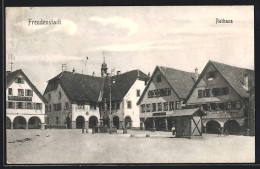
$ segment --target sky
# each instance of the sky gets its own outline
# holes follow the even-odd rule
[[[254,10],[253,6],[131,6],[127,7],[6,7],[6,70],[10,70],[10,56],[14,57],[13,71],[21,68],[42,94],[47,86],[48,80],[59,74],[62,70],[62,64],[67,64],[67,70],[71,72],[74,67],[76,72],[91,75],[94,70],[96,76],[100,76],[100,70],[104,56],[108,67],[108,73],[113,69],[122,73],[136,69],[139,69],[145,73],[152,73],[157,65],[169,67],[190,72],[194,72],[196,66],[200,73],[208,61],[211,60],[243,68],[254,69]],[[33,21],[40,21],[61,20],[61,25],[29,25],[29,18]],[[232,20],[234,23],[220,23],[216,24],[216,18],[228,20]]]

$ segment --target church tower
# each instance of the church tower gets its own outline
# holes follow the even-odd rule
[[[108,70],[107,65],[105,62],[105,56],[104,59],[103,57],[104,61],[102,65],[101,66],[101,77],[105,77],[107,73],[107,68]]]

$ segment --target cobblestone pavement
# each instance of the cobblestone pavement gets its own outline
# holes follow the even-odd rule
[[[7,130],[7,159],[8,163],[13,164],[62,164],[105,163],[221,163],[230,162],[235,163],[254,162],[255,152],[255,137],[241,136],[231,136],[219,137],[214,134],[205,134],[201,137],[196,139],[174,138],[170,132],[162,132],[158,131],[154,132],[134,130],[129,130],[124,135],[122,130],[118,130],[117,134],[100,133],[92,134],[91,128],[88,133],[82,133],[82,130],[67,130],[63,129],[57,130],[53,129],[49,130]]]

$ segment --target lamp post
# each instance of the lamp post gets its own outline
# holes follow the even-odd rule
[[[111,90],[111,86],[113,82],[114,84],[115,82],[115,80],[112,76],[112,83],[111,84],[111,75],[109,75],[109,84],[110,98],[110,114],[109,123],[110,121],[109,127],[110,132],[109,130],[110,135],[112,132],[112,111],[111,106],[112,108],[111,103],[112,97]]]

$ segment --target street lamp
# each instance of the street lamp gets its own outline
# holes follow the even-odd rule
[[[114,85],[115,81],[115,80],[113,76],[112,77],[112,82],[111,81],[111,75],[109,75],[109,83],[110,97],[110,116],[109,120],[110,122],[109,129],[110,131],[109,132],[111,135],[112,131],[112,118],[111,120],[112,116],[112,111],[111,106],[112,108],[111,103],[112,97],[111,90],[111,86],[113,82]]]

